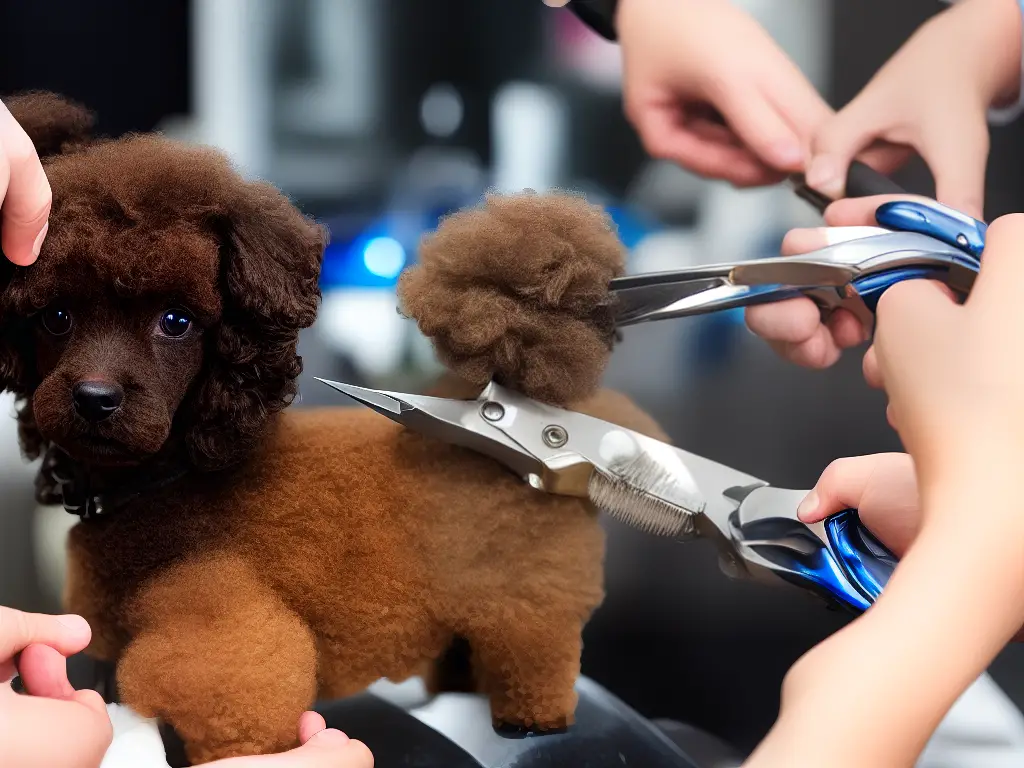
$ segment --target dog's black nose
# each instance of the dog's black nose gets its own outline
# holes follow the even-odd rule
[[[112,415],[120,406],[123,400],[123,389],[118,385],[103,381],[83,381],[75,385],[72,392],[75,409],[80,416],[91,422],[98,422]]]

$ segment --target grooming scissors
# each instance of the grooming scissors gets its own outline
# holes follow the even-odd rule
[[[863,525],[856,510],[847,509],[811,525],[800,521],[796,511],[808,492],[774,488],[761,479],[636,432],[590,416],[546,405],[491,382],[475,401],[465,401],[375,390],[319,379],[324,383],[410,429],[494,458],[539,492],[586,498],[599,509],[642,531],[683,539],[710,538],[717,545],[723,570],[732,577],[782,578],[854,612],[863,612],[878,598],[898,560]],[[843,241],[804,256],[767,259],[612,280],[610,288],[616,297],[618,326],[711,312],[807,295],[827,311],[843,305],[870,321],[880,294],[899,281],[926,278],[942,280],[963,297],[969,292],[980,266],[987,225],[937,203],[895,200],[875,211],[880,228],[857,228]],[[866,166],[854,165],[848,185],[856,196],[903,191]],[[796,192],[822,210],[827,202],[795,178]]]
[[[623,277],[612,280],[609,287],[616,300],[616,324],[621,327],[652,321],[702,314],[805,296],[810,297],[827,313],[841,306],[851,311],[870,328],[878,299],[885,290],[902,280],[926,278],[946,282],[960,298],[967,295],[979,270],[987,225],[934,201],[898,200],[882,204],[876,212],[877,227],[831,228],[832,245],[806,254],[704,266],[682,270]],[[847,186],[856,196],[904,193],[895,183],[861,163],[851,165]],[[830,201],[807,187],[800,176],[789,179],[798,195],[822,211]]]
[[[758,478],[600,419],[542,404],[492,382],[476,400],[456,400],[377,390],[317,379],[396,422],[418,432],[492,457],[539,492],[589,499],[598,509],[642,531],[683,540],[709,538],[717,545],[723,570],[733,578],[784,579],[854,612],[864,612],[878,597],[896,566],[896,559],[860,522],[855,510],[846,510],[816,524],[805,524],[797,518],[797,507],[808,492],[774,488]]]

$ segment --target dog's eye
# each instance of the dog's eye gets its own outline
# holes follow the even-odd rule
[[[48,307],[43,312],[41,316],[41,323],[44,329],[49,333],[55,336],[62,336],[69,333],[72,327],[72,318],[70,313],[58,307]]]
[[[158,326],[161,333],[166,336],[172,338],[181,338],[190,330],[193,324],[193,320],[191,316],[183,310],[168,310],[161,315]]]

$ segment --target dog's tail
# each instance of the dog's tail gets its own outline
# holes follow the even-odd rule
[[[398,288],[401,311],[416,320],[421,331],[430,339],[442,363],[458,378],[479,389],[491,379],[536,399],[563,407],[583,401],[598,390],[616,335],[609,281],[624,272],[626,251],[608,214],[580,196],[562,192],[539,194],[528,191],[517,195],[488,194],[483,206],[461,211],[448,217],[420,244],[419,263],[402,274]]]
[[[4,103],[32,141],[37,153],[41,159],[75,151],[91,143],[94,115],[83,106],[54,93],[42,91],[30,91],[3,98]]]

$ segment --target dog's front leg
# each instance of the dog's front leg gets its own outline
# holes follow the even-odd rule
[[[128,614],[133,637],[118,664],[118,689],[123,702],[144,717],[159,717],[172,726],[183,740],[189,760],[196,765],[220,758],[278,752],[298,745],[298,717],[314,703],[316,691],[316,654],[314,637],[302,620],[271,590],[242,558],[222,556],[183,563],[161,574],[143,588]]]

